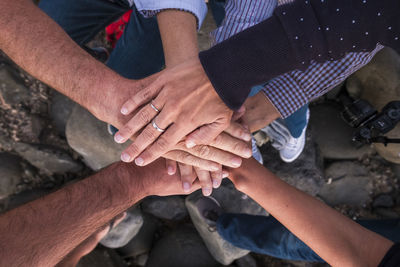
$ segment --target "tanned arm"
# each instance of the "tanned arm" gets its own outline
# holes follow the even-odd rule
[[[166,173],[164,160],[160,160],[150,167],[142,168],[136,167],[132,164],[117,163],[88,178],[66,187],[45,197],[10,211],[0,216],[1,239],[0,244],[0,266],[54,266],[73,249],[116,216],[127,209],[147,195],[159,195],[182,194],[179,176],[171,176]]]
[[[184,62],[188,59],[198,56],[198,51],[196,26],[196,19],[194,15],[185,11],[171,10],[165,10],[157,14],[157,18],[164,51],[166,67],[172,67]]]
[[[102,120],[108,121],[119,114],[119,107],[126,96],[122,92],[125,87],[134,93],[138,91],[136,87],[140,87],[137,82],[125,79],[101,63],[97,61],[81,48],[64,32],[62,28],[29,0],[14,0],[12,1],[0,1],[0,48],[15,62],[21,67],[32,75],[59,91],[86,108]],[[115,110],[111,109],[110,101],[115,101]],[[121,90],[121,99],[118,98],[117,90]]]
[[[322,258],[328,263],[333,266],[358,266],[362,267],[373,266],[378,266],[383,257],[393,244],[392,242],[381,236],[368,230],[319,201],[282,181],[253,159],[244,161],[241,168],[233,170],[232,175],[232,179],[238,189],[249,195],[263,207],[294,234],[311,248]]]

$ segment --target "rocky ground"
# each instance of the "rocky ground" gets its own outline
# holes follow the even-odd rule
[[[16,67],[4,54],[0,54],[0,210],[3,212],[55,190],[72,181],[78,180],[118,159],[122,147],[114,143],[111,136],[107,132],[105,124],[97,120],[89,113],[69,100]],[[292,164],[286,164],[280,161],[277,153],[261,134],[256,135],[264,158],[265,165],[287,182],[320,199],[351,218],[398,218],[400,211],[399,183],[400,171],[400,149],[398,145],[357,147],[351,140],[353,130],[340,119],[340,107],[336,98],[337,89],[311,105],[311,117],[305,150],[302,156]],[[324,266],[315,264],[283,261],[241,250],[226,243],[215,233],[208,232],[193,206],[201,194],[197,192],[189,196],[157,197],[148,197],[129,211],[128,216],[101,244],[90,254],[83,259],[79,266],[147,266],[151,267],[168,266],[219,266],[226,265],[239,267],[266,266]],[[391,50],[385,50],[376,57],[373,62],[349,78],[346,85],[353,96],[361,96],[380,108],[389,101],[400,98],[400,57]],[[245,195],[235,190],[228,181],[212,194],[226,211],[266,215],[265,211]],[[201,48],[208,48],[207,32],[214,27],[209,19],[199,34]],[[390,133],[391,137],[400,136],[400,127]],[[123,248],[111,249],[106,247],[115,247],[122,244]],[[104,43],[101,34],[97,42]],[[122,230],[124,239],[118,238]]]

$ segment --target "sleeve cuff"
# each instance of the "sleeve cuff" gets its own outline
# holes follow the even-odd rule
[[[134,0],[134,5],[135,3],[136,8],[143,16],[147,17],[151,17],[155,15],[163,10],[169,9],[173,9],[180,10],[191,13],[196,17],[198,30],[199,30],[204,20],[207,13],[207,6],[204,0],[187,1],[183,0],[139,0]]]

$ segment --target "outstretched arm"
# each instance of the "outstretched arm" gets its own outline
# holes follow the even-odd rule
[[[232,171],[231,178],[237,188],[250,196],[261,205],[273,216],[278,220],[294,234],[316,252],[320,257],[333,266],[377,266],[394,243],[381,236],[366,229],[319,201],[289,185],[274,175],[256,161],[252,159],[244,161],[242,167]]]
[[[66,187],[41,199],[32,202],[10,211],[0,216],[1,239],[0,244],[0,266],[54,266],[73,249],[116,216],[127,209],[147,195],[162,195],[183,194],[178,176],[170,176],[166,173],[164,160],[159,160],[150,167],[140,168],[131,164],[117,163],[88,178]],[[196,184],[193,189],[197,189]]]

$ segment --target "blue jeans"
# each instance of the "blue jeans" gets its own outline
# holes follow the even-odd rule
[[[315,262],[323,262],[323,260],[311,249],[304,243],[294,235],[275,219],[273,217],[257,216],[242,214],[224,214],[219,217],[217,224],[218,233],[227,241],[238,247],[252,251],[257,253],[264,254],[278,258],[288,260],[295,260]],[[385,237],[395,242],[400,242],[400,219],[391,219],[387,220],[359,220],[356,222],[364,227]]]
[[[164,57],[161,39],[156,18],[145,18],[140,14],[124,0],[116,0],[112,2],[109,0],[40,0],[39,7],[48,15],[59,24],[78,45],[83,45],[93,39],[95,35],[121,16],[128,10],[133,9],[130,21],[127,25],[123,34],[117,43],[115,48],[112,52],[108,61],[107,66],[126,78],[137,79],[143,78],[160,71],[164,65]]]

